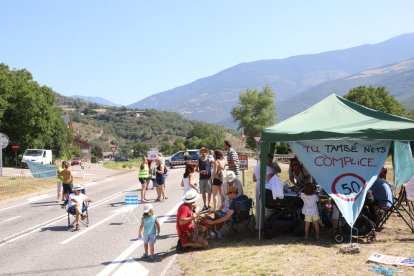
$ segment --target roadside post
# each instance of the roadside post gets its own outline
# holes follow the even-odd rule
[[[15,154],[16,164],[16,168],[18,168],[18,158],[17,153],[20,148],[20,144],[16,143],[11,143],[11,147]]]
[[[7,147],[9,143],[9,139],[7,135],[3,133],[0,133],[0,176],[3,176],[2,171],[3,162],[2,159],[3,159],[2,150]]]
[[[248,155],[244,153],[242,153],[238,155],[238,156],[240,163],[240,169],[242,172],[242,180],[243,188],[245,185],[245,170],[248,170]]]
[[[112,160],[116,159],[115,158],[115,153],[117,149],[117,146],[115,145],[111,145],[110,148],[112,152]]]

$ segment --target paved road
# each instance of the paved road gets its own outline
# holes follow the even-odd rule
[[[160,216],[161,224],[161,235],[157,241],[156,250],[158,257],[157,262],[152,263],[139,258],[143,253],[143,246],[141,241],[137,239],[138,223],[124,222],[125,212],[124,199],[126,194],[139,194],[140,185],[137,180],[137,172],[131,172],[113,176],[107,175],[105,180],[97,181],[86,184],[87,193],[94,201],[89,209],[90,223],[88,228],[82,227],[78,233],[68,230],[66,213],[55,201],[55,190],[47,191],[47,195],[42,195],[27,199],[0,204],[0,275],[57,275],[78,273],[82,275],[172,275],[168,271],[170,264],[175,261],[175,246],[176,242],[175,221],[175,214],[182,195],[180,184],[183,168],[170,170],[167,180],[167,194],[169,199],[161,203],[154,203],[155,213]],[[140,217],[142,213],[142,204],[133,211],[134,216]],[[156,195],[155,190],[149,190],[149,198],[155,199]]]

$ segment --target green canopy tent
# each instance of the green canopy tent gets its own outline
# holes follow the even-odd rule
[[[414,134],[414,121],[409,119],[384,113],[379,111],[373,110],[354,103],[334,94],[333,94],[306,110],[290,118],[262,131],[261,136],[261,157],[260,155],[261,164],[266,164],[266,156],[268,152],[274,152],[276,142],[287,142],[317,140],[348,140],[352,139],[406,141],[413,140]],[[260,194],[265,195],[265,184],[266,166],[261,166],[261,172]],[[265,205],[265,196],[261,197],[262,207],[260,217],[264,219]]]

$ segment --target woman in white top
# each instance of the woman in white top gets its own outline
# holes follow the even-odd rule
[[[193,189],[199,193],[199,191],[196,185],[198,185],[195,183],[196,177],[196,171],[197,165],[194,163],[187,163],[183,177],[184,194],[186,194],[186,192],[192,189]]]

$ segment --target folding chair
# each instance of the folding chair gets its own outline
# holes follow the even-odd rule
[[[397,216],[402,218],[403,220],[414,234],[414,202],[409,200],[406,193],[405,187],[403,186],[400,191],[398,198],[394,198],[394,201],[392,205],[389,209],[385,210],[382,209],[382,213],[378,220],[377,227],[377,231],[381,231],[384,225],[391,215],[393,213],[397,214]]]
[[[87,202],[83,202],[82,208],[82,212],[80,222],[86,227],[88,227],[89,223],[89,219],[88,210],[89,203]],[[74,228],[74,226],[76,222],[76,211],[73,210],[68,208],[68,205],[66,205],[67,217],[68,224],[68,228]]]
[[[126,195],[125,198],[125,206],[123,211],[124,215],[123,218],[122,223],[125,223],[127,221],[131,223],[134,223],[138,221],[139,219],[134,213],[135,208],[138,206],[139,202],[138,195]]]
[[[244,229],[248,229],[247,230],[253,237],[254,233],[251,231],[250,226],[251,219],[253,216],[253,200],[251,198],[244,200],[240,201],[236,201],[236,207],[235,214],[232,218],[230,222],[231,229],[235,232],[239,234],[238,227],[241,226],[243,230]]]

